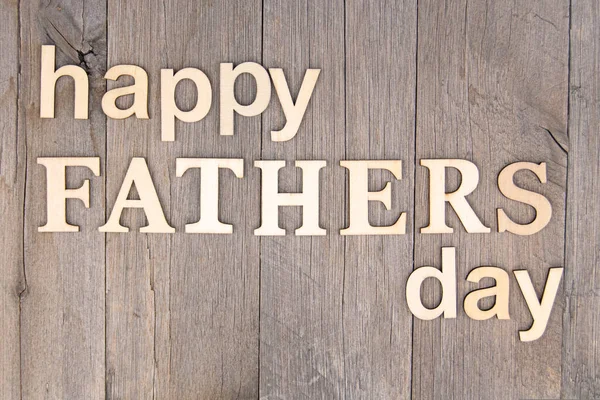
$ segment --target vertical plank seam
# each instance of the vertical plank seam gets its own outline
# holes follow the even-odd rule
[[[568,56],[567,63],[567,73],[566,126],[566,130],[568,149],[575,148],[571,144],[570,126],[571,102],[571,59],[572,55],[571,50],[572,40],[571,42],[572,18],[572,0],[569,0],[568,7],[569,18],[568,19],[568,30],[567,34],[568,40],[567,52]],[[568,294],[567,281],[563,277],[563,294],[565,297],[561,330],[562,335],[561,340],[561,360],[560,367],[561,373],[560,386],[560,397],[564,396],[563,387],[564,372],[563,370],[565,358],[565,321],[569,316],[570,301]],[[567,237],[569,222],[568,223],[569,209],[569,177],[570,173],[569,152],[565,150],[566,160],[565,200],[564,221],[563,248],[563,268],[567,269]],[[567,276],[565,271],[564,276]]]
[[[258,282],[259,286],[258,295],[258,345],[257,364],[258,362],[257,377],[258,382],[257,389],[257,398],[261,398],[261,343],[262,339],[261,334],[262,295],[262,237],[258,235]],[[264,0],[261,0],[261,32],[260,51],[261,63],[264,68],[264,15],[265,13]],[[261,113],[260,118],[260,156],[262,159],[263,149],[263,139],[264,131],[263,133],[264,126],[263,122],[264,118],[264,114]],[[260,202],[262,202],[262,192],[261,195]]]
[[[22,301],[28,289],[25,260],[25,230],[26,226],[25,211],[26,211],[27,169],[28,162],[27,157],[27,136],[25,133],[24,138],[24,155],[23,190],[22,229],[22,252],[21,256],[22,268],[22,288],[18,294],[18,300],[19,304],[18,311],[19,364],[19,398],[22,400],[23,396],[23,367],[22,344]],[[17,83],[16,91],[17,95],[16,101],[15,132],[17,136],[17,142],[19,139],[19,127],[21,108],[21,87],[20,83],[21,79],[21,54],[22,50],[21,39],[21,32],[22,28],[21,17],[21,1],[19,0],[17,4],[17,46],[18,50]],[[18,156],[19,146],[17,148],[17,161]],[[17,170],[19,166],[19,160],[17,162]]]
[[[108,257],[107,250],[107,233],[103,233],[104,237],[104,388],[105,392],[104,395],[105,399],[109,399],[108,374],[108,359],[107,355],[108,347],[107,315],[108,311],[107,303],[108,274],[107,261]],[[105,145],[104,168],[104,221],[108,220],[107,219],[108,191],[108,167],[108,116],[105,120]],[[108,69],[109,61],[109,0],[105,0],[105,13],[106,17],[105,26],[106,55],[105,59],[106,63],[106,69]],[[105,88],[108,88],[108,84],[105,80]]]
[[[174,244],[174,235],[170,235],[168,250],[168,307],[167,311],[168,319],[168,344],[169,348],[168,353],[168,382],[166,391],[168,396],[171,396],[171,383],[172,351],[173,344],[172,340],[171,323],[171,306],[172,284],[172,266],[173,256],[172,251]],[[162,0],[163,18],[163,36],[167,68],[170,68],[168,40],[167,17],[166,1]],[[170,178],[169,179],[169,211],[172,217],[173,204],[172,185]],[[156,359],[156,296],[154,302],[155,308],[154,343],[155,361]],[[154,369],[158,368],[157,364],[155,364]],[[171,176],[171,171],[169,170],[169,176]],[[153,390],[153,396],[155,396],[154,388]]]
[[[146,239],[147,254],[150,271],[149,272],[149,287],[152,294],[153,317],[152,348],[152,400],[156,399],[157,389],[157,372],[158,368],[157,349],[157,295],[155,286],[156,284],[156,269],[150,254],[150,246],[147,234]],[[170,178],[172,173],[170,165],[166,164],[168,172],[167,176],[169,193],[168,201],[169,205],[168,210],[169,218],[172,222],[173,212],[173,207],[172,182]],[[161,2],[163,14],[163,19],[165,52],[165,56],[167,64],[167,68],[169,67],[168,54],[168,44],[166,18],[167,19],[165,0]],[[172,255],[171,254],[173,235],[170,235],[167,241],[167,255],[169,262],[169,283],[170,277]],[[148,139],[147,147],[149,150],[150,142]],[[169,315],[169,324],[170,322],[170,313]]]
[[[158,363],[157,360],[157,352],[156,348],[157,344],[156,334],[157,330],[157,301],[155,287],[155,270],[153,262],[150,256],[148,242],[148,235],[146,238],[148,249],[148,255],[151,269],[150,280],[150,289],[152,293],[153,307],[153,345],[152,380],[152,399],[154,400],[156,397],[156,376]],[[171,214],[172,207],[170,205],[169,213]],[[171,182],[169,182],[169,187],[171,187]],[[171,198],[169,198],[169,203],[171,203]],[[170,260],[170,253],[169,258]]]
[[[345,294],[346,272],[346,262],[347,256],[346,252],[347,248],[347,237],[343,235],[343,247],[344,251],[343,264],[342,285],[341,308],[341,323],[342,345],[342,371],[343,393],[342,397],[345,397],[346,391],[346,370],[345,325],[345,320],[344,316],[345,306]],[[347,141],[348,137],[347,126],[347,19],[346,0],[343,0],[343,30],[344,28],[343,49],[344,65],[343,69],[344,77],[344,134],[345,138],[344,143],[344,159],[347,159]],[[349,179],[347,176],[344,180],[345,189],[344,193],[348,193],[348,184]],[[347,206],[346,207],[344,226],[346,226],[348,217],[349,210]]]
[[[419,43],[418,39],[419,25],[419,1],[416,0],[415,7],[416,7],[415,14],[415,78],[414,101],[414,126],[413,149],[413,222],[412,265],[413,272],[416,267],[415,251],[416,249],[416,234],[417,230],[416,223],[416,189],[417,167],[417,138],[418,116],[418,63]],[[413,394],[414,358],[414,334],[415,316],[413,315],[411,319],[411,361],[409,381],[410,391],[410,399],[413,399]]]

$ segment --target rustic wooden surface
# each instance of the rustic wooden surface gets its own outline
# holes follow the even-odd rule
[[[0,308],[0,399],[377,398],[600,398],[600,280],[597,267],[600,245],[600,163],[599,114],[600,7],[596,0],[437,1],[433,0],[236,1],[138,0],[0,0],[0,128],[0,208],[2,212]],[[532,320],[511,276],[510,320],[471,321],[460,308],[456,320],[421,321],[412,317],[404,298],[406,279],[414,267],[440,264],[442,246],[456,246],[459,303],[476,286],[465,281],[468,271],[482,264],[529,271],[538,293],[550,267],[565,266],[565,275],[545,335],[536,342],[520,343],[517,330],[528,328]],[[285,122],[276,95],[262,117],[236,117],[234,137],[218,136],[218,63],[245,61],[283,68],[293,94],[298,92],[306,68],[323,69],[297,137],[288,142],[272,143],[269,133]],[[302,175],[291,166],[295,159],[323,159],[328,165],[321,173],[321,225],[329,231],[326,237],[290,237],[302,218],[298,207],[280,208],[280,217],[288,237],[257,237],[252,232],[260,223],[260,173],[253,160],[283,159],[289,164],[282,172],[280,191],[301,191]],[[407,235],[340,237],[339,229],[347,226],[347,174],[339,165],[341,159],[402,159],[403,178],[393,184],[393,209],[372,205],[369,219],[376,224],[388,224],[407,211]],[[467,234],[453,211],[447,214],[454,235],[423,235],[418,232],[428,221],[428,176],[420,158],[468,158],[480,167],[480,185],[468,200],[492,234]],[[91,208],[86,210],[79,201],[68,203],[69,222],[82,226],[80,234],[37,233],[45,218],[45,169],[35,162],[39,156],[101,156],[101,178],[75,169],[67,178],[73,187],[90,178]],[[213,85],[213,105],[206,119],[194,124],[177,122],[175,143],[160,142],[159,69],[189,67],[205,70]],[[125,211],[122,222],[132,230],[126,234],[103,234],[96,231],[110,212],[129,162],[135,156],[146,158],[168,221],[179,231],[174,234],[140,234],[145,221],[142,211]],[[517,175],[519,184],[545,194],[553,205],[553,220],[541,233],[528,237],[497,233],[496,208],[504,208],[515,221],[527,222],[533,211],[501,196],[495,182],[502,167],[515,161],[547,162],[549,183],[542,185],[531,175]],[[221,172],[221,221],[234,224],[234,235],[184,235],[184,225],[198,219],[199,171],[175,178],[175,157],[233,157],[245,159],[243,180],[226,171]],[[56,44],[57,65],[78,64],[90,73],[90,119],[73,120],[72,82],[60,80],[55,120],[39,119],[39,74],[41,44]],[[149,120],[110,120],[101,112],[100,100],[108,84],[101,78],[108,67],[124,63],[142,66],[150,76]],[[248,103],[256,86],[245,76],[235,88],[239,100]],[[181,107],[191,107],[197,95],[190,84],[177,89]],[[440,289],[427,281],[423,297],[429,305],[440,299]],[[380,190],[392,174],[373,173],[372,190]],[[449,188],[458,184],[458,175],[449,173]]]

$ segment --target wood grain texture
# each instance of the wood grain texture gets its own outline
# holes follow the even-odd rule
[[[294,230],[301,225],[302,212],[299,207],[279,207],[279,225],[287,231],[287,237],[261,237],[260,396],[268,399],[295,398],[340,398],[344,396],[343,309],[344,240],[337,232],[343,223],[344,184],[345,180],[343,169],[336,165],[344,156],[344,19],[342,2],[312,2],[308,1],[284,2],[266,0],[264,4],[263,64],[267,67],[281,67],[295,99],[307,68],[322,68],[308,109],[296,137],[290,141],[276,143],[271,141],[270,131],[281,129],[285,121],[277,99],[273,96],[269,107],[262,117],[262,159],[286,160],[288,165],[280,170],[279,192],[298,192],[302,190],[302,174],[293,165],[294,160],[326,160],[328,165],[321,172],[321,196],[320,225],[329,232],[327,236],[304,237],[294,236]]]
[[[412,268],[413,252],[414,138],[415,123],[416,47],[416,3],[411,1],[383,2],[353,1],[346,1],[346,94],[346,118],[345,157],[350,160],[363,159],[402,159],[402,179],[397,182],[389,172],[373,171],[370,190],[381,190],[387,181],[392,181],[392,210],[386,211],[381,203],[373,202],[370,206],[370,220],[373,225],[392,225],[403,211],[407,214],[407,234],[399,236],[347,236],[345,245],[344,303],[343,307],[345,372],[345,398],[410,398],[412,331],[412,319],[404,298],[404,285]]]
[[[69,222],[82,226],[80,233],[38,233],[38,227],[44,225],[46,218],[46,194],[45,169],[36,162],[38,156],[104,156],[105,117],[99,107],[105,84],[99,79],[106,64],[105,1],[61,1],[41,2],[33,0],[20,2],[21,34],[21,79],[18,135],[26,141],[27,162],[26,173],[24,258],[27,287],[21,302],[21,385],[23,398],[103,398],[105,393],[104,326],[104,237],[96,231],[104,218],[104,190],[102,178],[97,178],[84,168],[74,168],[68,173],[67,185],[72,188],[81,186],[83,179],[90,179],[90,209],[85,209],[80,201],[69,201],[67,207]],[[39,119],[40,57],[42,44],[56,44],[56,65],[75,64],[85,68],[91,76],[90,97],[90,115],[88,120],[73,120],[73,83],[71,78],[62,78],[56,87],[56,119]]]
[[[107,234],[107,382],[109,398],[256,398],[258,390],[258,240],[251,232],[258,219],[258,174],[251,170],[251,160],[258,158],[260,149],[260,119],[239,118],[235,136],[226,138],[218,136],[217,92],[220,62],[260,61],[261,8],[259,2],[234,2],[197,3],[185,1],[115,1],[109,1],[109,64],[131,63],[143,67],[150,76],[150,120],[143,121],[134,119],[108,122],[108,175],[107,192],[110,209],[132,156],[146,157],[168,221],[178,229],[176,234],[147,235],[136,232],[146,219],[141,211],[125,211],[123,224],[131,227],[130,234]],[[213,111],[199,123],[176,123],[176,143],[160,142],[159,77],[161,68],[181,69],[185,67],[201,68],[213,82]],[[197,235],[184,233],[185,224],[197,221],[199,216],[199,171],[190,171],[180,178],[175,178],[175,161],[176,157],[233,157],[245,159],[246,177],[242,180],[221,172],[221,219],[235,226],[233,235]],[[189,82],[182,82],[178,91],[178,104],[187,109],[195,104],[196,94]],[[252,86],[247,83],[238,87],[243,101],[252,99]]]
[[[130,232],[126,234],[106,233],[106,398],[113,399],[166,397],[168,377],[169,272],[170,234],[140,234],[139,228],[146,225],[146,219],[142,210],[126,210],[121,219],[123,225],[129,227]],[[149,102],[150,120],[127,119],[123,120],[107,119],[106,192],[107,216],[111,211],[132,157],[145,157],[166,217],[170,221],[170,180],[175,166],[169,151],[160,141],[159,105],[155,102]],[[149,92],[155,99],[159,96],[160,69],[167,64],[164,40],[163,3],[158,1],[139,2],[110,0],[108,4],[108,67],[125,63],[137,65],[145,69],[149,76]],[[120,86],[124,83],[108,83],[108,88]]]
[[[0,374],[0,399],[15,399],[20,397],[20,297],[25,293],[26,285],[23,264],[23,215],[25,168],[25,145],[23,140],[19,140],[17,129],[18,91],[19,79],[19,47],[20,49],[18,3],[13,1],[0,3],[0,69],[4,75],[0,83],[0,209],[3,227],[0,231],[0,247],[3,253],[0,269]]]
[[[231,137],[219,136],[218,76],[220,62],[240,63],[247,61],[261,62],[261,2],[256,0],[240,2],[235,0],[201,3],[179,0],[166,7],[167,44],[172,44],[167,54],[169,66],[178,69],[188,65],[199,67],[211,78],[213,90],[213,105],[208,116],[198,124],[176,123],[177,138],[172,157],[195,157],[244,158],[244,179],[238,179],[228,170],[220,171],[220,220],[234,226],[232,235],[205,235],[183,234],[184,225],[199,220],[199,171],[189,171],[172,184],[172,221],[180,232],[173,237],[171,259],[171,295],[170,299],[171,321],[171,383],[171,398],[236,398],[249,399],[258,397],[259,285],[259,238],[253,235],[253,229],[258,226],[260,174],[252,167],[253,160],[260,157],[260,117],[235,117],[235,133]],[[236,86],[237,99],[247,105],[256,95],[251,80],[240,79]],[[195,97],[189,87],[182,85],[183,108]]]
[[[571,57],[570,62],[569,163],[566,244],[566,264],[565,291],[566,301],[563,317],[563,337],[562,350],[563,368],[561,397],[566,398],[600,398],[600,349],[598,345],[600,338],[600,275],[598,269],[600,242],[600,210],[598,206],[600,187],[598,180],[600,173],[600,141],[598,134],[600,123],[600,84],[598,80],[600,55],[600,7],[596,1],[575,0],[571,4]]]
[[[457,254],[458,304],[462,305],[465,294],[479,286],[464,281],[468,271],[479,266],[497,266],[506,270],[527,269],[538,288],[542,287],[550,267],[563,265],[566,169],[566,132],[568,56],[568,1],[541,2],[519,1],[514,2],[462,1],[441,2],[419,1],[416,158],[463,158],[473,161],[480,169],[479,187],[467,198],[478,216],[493,232],[488,234],[467,234],[453,211],[446,214],[449,225],[454,228],[454,234],[436,235],[417,234],[415,238],[415,267],[430,265],[440,268],[441,246],[456,246]],[[557,300],[545,335],[536,342],[519,343],[518,330],[530,328],[531,318],[515,281],[511,277],[510,320],[471,321],[460,308],[456,319],[425,321],[415,319],[414,328],[412,394],[414,398],[559,398],[561,391],[561,329],[562,295]],[[497,174],[509,163],[523,160],[548,163],[548,183],[542,186],[533,175],[522,174],[515,179],[519,186],[544,193],[553,206],[552,221],[541,233],[528,237],[497,232],[496,208],[504,208],[514,220],[523,223],[530,222],[534,214],[528,207],[502,197],[497,187]],[[416,177],[416,230],[428,224],[427,169],[418,167]],[[423,288],[425,303],[431,307],[439,301],[440,291],[437,285],[426,283]],[[447,189],[451,191],[458,186],[458,173],[448,173]]]

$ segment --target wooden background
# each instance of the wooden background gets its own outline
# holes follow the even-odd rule
[[[0,0],[0,246],[0,399],[69,399],[364,398],[368,399],[491,398],[600,398],[600,275],[596,268],[600,254],[600,135],[600,5],[597,0],[400,0],[396,1],[164,0]],[[406,279],[414,267],[440,264],[441,246],[456,246],[459,303],[476,286],[463,280],[471,269],[484,264],[529,271],[539,291],[550,267],[565,266],[565,274],[545,336],[531,344],[518,341],[518,329],[527,329],[532,321],[515,281],[511,278],[511,320],[471,321],[460,307],[457,320],[421,321],[412,317],[404,298]],[[295,94],[308,67],[323,69],[298,136],[287,143],[270,142],[269,131],[281,128],[284,119],[275,95],[262,117],[237,118],[234,137],[218,136],[218,63],[245,61],[283,68]],[[327,237],[256,237],[252,232],[260,223],[260,170],[251,166],[255,159],[324,159],[321,218]],[[341,237],[338,230],[347,225],[345,170],[337,165],[340,159],[403,159],[403,179],[394,185],[393,210],[372,206],[371,220],[380,224],[393,222],[401,211],[407,211],[409,232],[405,236]],[[493,234],[466,234],[453,212],[448,217],[454,235],[420,235],[418,230],[427,224],[427,173],[420,158],[467,158],[480,166],[480,185],[469,201]],[[101,156],[102,176],[91,180],[91,208],[86,211],[78,201],[68,203],[69,221],[82,226],[79,234],[41,234],[36,231],[45,221],[45,169],[35,163],[39,156]],[[136,232],[145,221],[142,211],[124,212],[131,234],[99,234],[132,156],[146,156],[168,219],[179,231],[173,235],[149,235]],[[177,123],[177,142],[160,142],[159,69],[199,67],[212,79],[215,101],[209,115],[198,124]],[[183,234],[183,226],[198,219],[198,173],[175,178],[175,157],[244,157],[245,179],[223,178],[221,220],[235,224],[233,236]],[[501,207],[522,223],[534,216],[529,208],[503,198],[496,186],[497,173],[514,161],[548,162],[548,185],[525,177],[518,184],[540,190],[553,203],[553,220],[541,233],[528,237],[497,233],[495,209]],[[72,82],[62,79],[57,88],[57,118],[39,119],[39,70],[42,44],[57,45],[57,64],[79,64],[90,72],[90,119],[73,120]],[[106,88],[103,72],[116,64],[137,64],[150,74],[150,120],[108,120],[99,103]],[[300,190],[300,176],[291,167],[283,172],[281,191]],[[300,224],[300,210],[288,207],[279,212],[288,231]],[[238,85],[238,97],[249,102],[255,89],[249,78]],[[196,93],[183,84],[178,93],[181,106],[194,104]],[[440,297],[439,288],[433,284],[423,289],[428,305]],[[75,187],[90,174],[74,171],[67,179]],[[388,174],[374,175],[373,189],[381,187]]]

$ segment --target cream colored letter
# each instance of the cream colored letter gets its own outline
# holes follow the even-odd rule
[[[287,141],[293,138],[296,134],[302,121],[315,86],[321,69],[307,69],[295,104],[292,98],[283,70],[279,68],[270,68],[269,72],[278,97],[287,121],[284,127],[279,131],[271,131],[271,140],[275,142]]]
[[[533,319],[533,324],[529,330],[519,332],[520,340],[525,342],[539,339],[545,331],[557,293],[562,276],[563,268],[550,268],[541,301],[539,301],[527,270],[520,270],[514,271],[515,276]]]
[[[472,233],[490,233],[490,228],[484,226],[468,203],[465,197],[469,194],[474,191],[477,186],[479,178],[479,172],[475,164],[467,160],[455,159],[423,159],[420,164],[429,169],[430,179],[429,197],[430,207],[430,221],[428,226],[421,229],[421,233],[452,233],[454,230],[446,225],[445,216],[445,203],[448,202],[456,212],[467,232]],[[462,179],[461,183],[457,190],[451,193],[446,193],[445,184],[445,180],[446,168],[454,168],[460,171]]]
[[[42,45],[41,64],[41,79],[40,102],[40,118],[54,118],[55,114],[55,89],[57,80],[63,76],[71,76],[74,81],[75,90],[74,99],[74,119],[88,119],[88,104],[89,86],[87,74],[83,68],[73,65],[67,65],[62,67],[55,71],[55,46],[51,45]]]
[[[189,168],[200,168],[201,172],[200,179],[200,208],[201,216],[199,221],[195,223],[186,225],[185,230],[186,233],[202,233],[225,234],[230,234],[234,231],[232,225],[220,222],[218,218],[219,210],[218,202],[219,198],[219,168],[231,169],[238,178],[243,178],[243,159],[212,159],[190,158],[178,158],[176,161],[176,176],[181,177]]]
[[[175,118],[185,122],[196,122],[202,120],[209,112],[212,102],[212,91],[210,82],[208,78],[201,70],[194,68],[185,68],[174,74],[172,69],[161,69],[161,141],[175,141]],[[183,111],[178,108],[175,99],[175,92],[177,84],[184,79],[189,79],[195,84],[197,91],[197,103],[190,111]]]
[[[83,185],[76,189],[66,189],[66,167],[76,167],[74,166],[86,167],[92,171],[95,176],[99,176],[100,172],[100,157],[43,157],[37,159],[37,163],[45,166],[46,170],[47,184],[47,224],[38,228],[38,232],[79,232],[79,226],[68,224],[66,220],[66,199],[70,198],[81,200],[86,208],[89,208],[89,180],[84,180]]]
[[[262,179],[261,210],[262,208],[261,226],[254,231],[255,235],[264,236],[284,236],[286,231],[278,226],[278,212],[279,206],[302,206],[303,225],[294,232],[298,236],[315,235],[325,235],[326,231],[319,226],[319,170],[326,165],[326,161],[312,160],[310,161],[296,161],[295,166],[302,169],[303,193],[279,193],[278,188],[278,170],[285,166],[285,161],[255,161],[254,165],[261,169]]]
[[[145,233],[171,233],[175,231],[166,221],[163,211],[146,162],[144,158],[134,157],[131,162],[117,197],[114,207],[107,223],[99,228],[99,232],[128,232],[129,228],[121,225],[120,222],[121,215],[124,208],[142,208],[146,215],[148,222],[148,226],[140,228],[140,232]],[[139,200],[129,200],[128,195],[134,183],[139,196]]]
[[[406,214],[402,213],[396,222],[391,226],[374,226],[370,225],[368,217],[368,205],[369,201],[378,201],[382,202],[388,211],[391,207],[391,193],[390,182],[387,182],[385,187],[381,191],[373,192],[368,192],[368,175],[369,169],[382,169],[390,171],[398,180],[402,178],[401,160],[364,160],[362,161],[340,161],[340,165],[349,170],[350,192],[350,223],[349,227],[340,231],[340,235],[378,235],[405,234],[406,226]]]
[[[516,172],[520,170],[529,170],[536,174],[541,183],[546,183],[546,163],[537,164],[528,162],[518,162],[509,165],[502,170],[498,178],[498,185],[501,192],[507,198],[527,204],[533,207],[536,212],[536,217],[530,224],[518,224],[512,221],[501,208],[497,210],[498,224],[498,231],[503,232],[507,231],[519,235],[531,235],[540,231],[549,223],[552,213],[552,208],[548,199],[540,194],[523,189],[518,187],[514,184],[513,177]]]
[[[477,320],[486,320],[496,315],[498,319],[510,319],[509,312],[509,275],[503,270],[496,267],[480,267],[473,270],[467,275],[467,281],[477,283],[482,279],[488,277],[492,278],[496,281],[496,285],[492,287],[475,290],[471,292],[465,297],[464,304],[465,313],[472,319]],[[489,296],[495,296],[495,303],[493,307],[488,310],[481,310],[478,306],[478,301]]]
[[[234,135],[234,111],[243,116],[253,116],[261,114],[268,106],[271,96],[271,85],[268,72],[259,64],[251,62],[246,62],[238,65],[234,69],[232,63],[220,63],[220,135]],[[243,73],[247,73],[253,76],[256,82],[256,96],[252,103],[247,105],[241,105],[236,101],[234,89],[237,77]]]
[[[442,267],[441,271],[436,268],[429,266],[421,267],[414,270],[409,277],[406,286],[406,296],[408,305],[411,312],[418,318],[424,320],[431,320],[437,318],[443,313],[445,318],[456,318],[456,280],[455,251],[455,247],[444,247],[442,250]],[[421,297],[421,286],[425,279],[431,277],[439,280],[442,286],[442,298],[438,306],[432,309],[428,309],[422,304]]]
[[[102,99],[102,109],[107,116],[114,119],[124,119],[135,114],[138,119],[148,119],[148,77],[146,71],[140,67],[133,65],[119,65],[109,69],[105,75],[105,79],[115,81],[122,75],[131,75],[134,79],[134,84],[130,86],[120,87],[112,89],[106,92]],[[116,106],[116,101],[120,96],[133,95],[134,97],[133,105],[127,109],[121,109]]]

